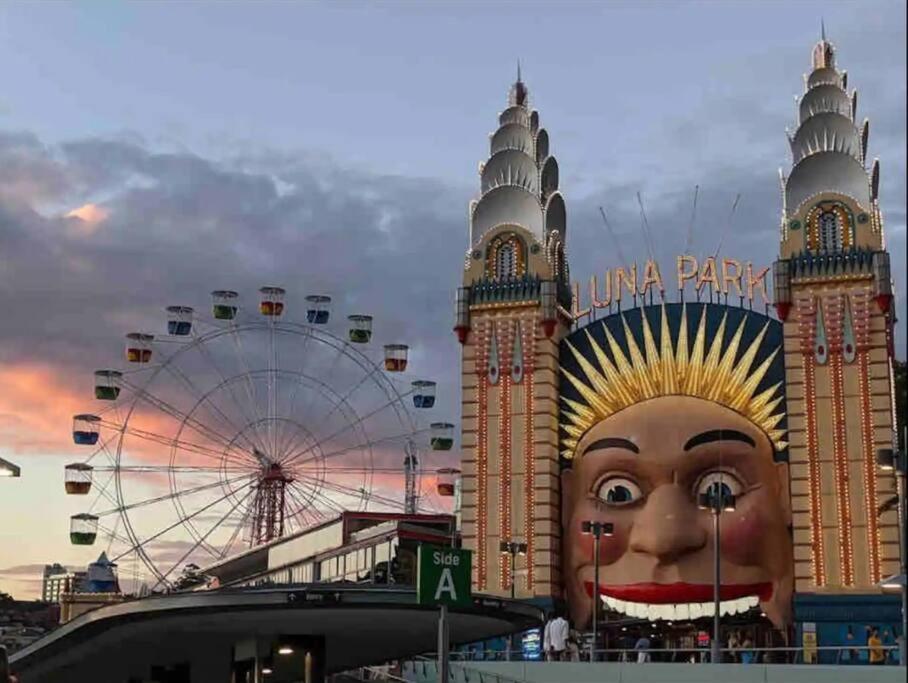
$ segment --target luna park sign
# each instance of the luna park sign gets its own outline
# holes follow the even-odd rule
[[[708,296],[710,300],[724,296],[725,300],[737,298],[740,305],[761,303],[764,307],[770,303],[766,281],[770,267],[755,268],[752,262],[714,256],[709,256],[700,260],[694,255],[687,254],[676,256],[676,290],[680,300],[684,300],[685,290],[689,291],[699,300]],[[651,259],[646,261],[641,270],[635,261],[632,265],[607,269],[601,279],[598,275],[591,275],[586,289],[586,299],[584,303],[582,284],[576,282],[572,284],[573,300],[572,317],[576,319],[593,314],[594,309],[620,309],[622,304],[636,306],[639,300],[643,303],[668,300],[663,277],[657,261]]]

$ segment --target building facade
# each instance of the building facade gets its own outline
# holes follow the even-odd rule
[[[87,574],[83,571],[73,572],[61,564],[55,563],[44,567],[42,582],[42,602],[55,603],[59,601],[61,594],[72,592],[78,589]]]
[[[656,264],[647,263],[643,285],[617,277],[616,287],[633,289],[633,306],[597,321],[574,316],[566,255],[566,212],[548,139],[519,76],[491,141],[490,157],[480,168],[480,197],[470,205],[468,250],[457,298],[455,331],[462,345],[463,545],[474,551],[474,590],[506,595],[515,581],[518,597],[568,603],[578,624],[590,618],[590,594],[600,594],[608,610],[648,620],[688,621],[712,615],[712,565],[705,553],[715,543],[709,513],[698,508],[698,496],[728,494],[738,503],[726,513],[722,576],[739,578],[722,589],[722,613],[767,616],[779,628],[800,620],[798,602],[810,603],[809,617],[822,622],[817,604],[834,605],[836,595],[850,595],[852,614],[879,613],[882,578],[898,571],[898,512],[883,504],[895,494],[894,478],[876,467],[876,449],[892,447],[894,434],[893,347],[894,302],[879,202],[879,162],[868,162],[869,122],[857,123],[857,94],[848,92],[847,75],[835,67],[835,47],[823,36],[814,48],[795,131],[789,135],[793,167],[781,176],[783,195],[779,258],[772,270],[776,320],[745,308],[739,261],[713,258],[691,277],[698,301],[683,303],[682,256],[678,261],[680,301],[668,302]],[[687,481],[660,479],[666,455],[676,441],[678,454],[698,448],[699,470]],[[615,523],[596,560],[582,523],[597,519]],[[749,462],[750,474],[731,473],[723,457]],[[513,559],[501,546],[510,541],[526,543],[526,554]],[[647,286],[656,282],[665,302],[646,305]],[[727,304],[735,277],[731,267],[737,267],[738,306]],[[614,454],[622,449],[635,452],[635,459],[622,461]],[[603,572],[596,590],[593,570]]]
[[[570,326],[569,276],[565,252],[567,219],[564,199],[559,191],[558,164],[551,152],[548,133],[541,127],[538,113],[530,107],[528,90],[519,75],[508,96],[508,106],[499,116],[499,127],[490,137],[490,156],[480,167],[480,197],[470,204],[468,243],[462,286],[458,289],[456,332],[462,345],[462,531],[464,546],[474,550],[474,589],[487,594],[510,595],[513,582],[518,598],[559,596],[561,584],[558,465],[558,343]],[[516,557],[512,573],[511,555],[501,551],[501,543],[526,543],[526,552]]]
[[[868,162],[869,119],[858,125],[858,91],[848,92],[847,72],[837,70],[834,47],[824,36],[812,51],[812,71],[805,78],[805,92],[798,104],[798,126],[789,136],[793,165],[787,176],[782,175],[783,191],[780,256],[774,267],[776,309],[785,329],[785,362],[788,397],[791,490],[796,584],[798,592],[866,592],[898,570],[899,541],[897,510],[878,511],[882,503],[895,494],[893,478],[876,467],[876,449],[892,447],[894,431],[893,352],[894,311],[891,281],[879,202],[879,161]]]

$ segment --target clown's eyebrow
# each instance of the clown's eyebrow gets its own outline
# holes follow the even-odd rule
[[[592,443],[584,450],[584,454],[590,451],[612,448],[618,448],[628,450],[636,454],[640,453],[638,446],[631,441],[623,438],[610,437],[598,440]]]
[[[754,440],[748,435],[736,430],[721,429],[707,431],[699,434],[688,440],[684,446],[683,450],[687,451],[697,446],[718,441],[739,441],[747,444],[752,447],[756,446]]]

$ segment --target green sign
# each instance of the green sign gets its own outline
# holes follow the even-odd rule
[[[421,544],[418,549],[417,595],[419,604],[432,605],[468,606],[472,604],[471,595],[471,551]]]

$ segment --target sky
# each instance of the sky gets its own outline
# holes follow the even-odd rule
[[[369,312],[376,316],[376,337],[409,341],[415,366],[439,381],[437,414],[458,422],[458,345],[451,331],[453,297],[467,245],[467,206],[478,191],[477,164],[484,159],[518,61],[559,163],[568,210],[568,256],[575,279],[620,264],[597,211],[605,207],[627,258],[646,259],[635,193],[643,197],[658,259],[669,264],[685,245],[694,187],[700,191],[692,250],[711,253],[721,240],[723,254],[768,266],[778,254],[779,169],[791,166],[784,131],[795,124],[795,105],[822,20],[851,86],[859,89],[859,117],[871,117],[870,155],[882,159],[881,201],[896,287],[906,287],[906,43],[904,2],[792,2],[205,3],[0,3],[0,331],[0,455],[23,466],[20,480],[0,480],[0,588],[20,597],[35,597],[43,563],[86,564],[97,553],[68,545],[68,518],[79,506],[62,494],[62,465],[82,455],[72,444],[70,416],[90,406],[91,372],[122,355],[122,333],[159,324],[161,306],[185,302],[204,307],[208,291],[223,286],[249,293],[265,283],[286,285],[289,305],[311,292],[330,292],[340,312]],[[898,354],[905,358],[905,333],[897,331]],[[740,193],[733,222],[729,210]]]

